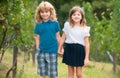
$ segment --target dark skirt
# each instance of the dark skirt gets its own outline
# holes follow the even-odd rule
[[[70,66],[83,66],[84,65],[85,51],[85,47],[83,45],[79,44],[71,44],[65,43],[64,51],[63,58],[62,62]]]

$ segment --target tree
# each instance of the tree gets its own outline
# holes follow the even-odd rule
[[[34,38],[33,31],[35,22],[34,17],[36,7],[38,3],[38,1],[20,0],[4,0],[0,1],[0,32],[1,30],[0,35],[0,53],[2,50],[1,60],[1,62],[4,55],[5,50],[8,48],[13,48],[13,66],[9,69],[11,70],[8,70],[8,74],[7,75],[9,75],[9,71],[10,72],[13,70],[16,72],[17,70],[13,68],[17,68],[17,62],[18,50],[16,49],[19,49],[19,51],[24,51],[25,53],[29,52],[30,53],[32,51],[34,43]],[[13,78],[15,77],[15,75],[13,72]],[[33,5],[32,9],[31,6],[28,5]],[[25,57],[27,57],[26,55]],[[5,76],[7,77],[9,76],[7,76]],[[26,50],[28,51],[25,51]]]

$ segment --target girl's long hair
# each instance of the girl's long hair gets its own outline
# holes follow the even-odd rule
[[[74,25],[74,21],[72,19],[73,12],[74,14],[76,11],[80,12],[80,13],[82,17],[81,21],[80,22],[81,27],[82,26],[86,26],[86,20],[84,14],[84,12],[82,8],[78,6],[75,6],[70,10],[69,15],[69,20],[67,21],[69,21],[71,26],[73,27]]]
[[[46,10],[46,11],[50,11],[50,19],[54,21],[57,21],[56,13],[55,9],[52,4],[46,1],[42,1],[39,5],[36,10],[35,16],[36,22],[40,22],[38,23],[42,22],[42,19],[40,15],[40,12]]]

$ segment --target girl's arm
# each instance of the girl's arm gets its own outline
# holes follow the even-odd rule
[[[89,56],[90,48],[89,41],[89,37],[85,37],[84,42],[85,40],[85,55],[84,66],[88,66],[89,62]]]
[[[65,41],[66,37],[65,33],[63,31],[62,37],[61,37],[58,49],[58,54],[63,55],[63,50],[62,52],[63,48],[63,45]]]
[[[39,40],[39,35],[36,35],[35,37],[36,49],[39,49],[39,43],[40,45]]]

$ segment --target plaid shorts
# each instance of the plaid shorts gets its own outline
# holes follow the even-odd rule
[[[57,67],[58,69],[57,58],[57,53],[47,53],[43,51],[40,50],[38,54],[37,55],[37,60],[38,66],[37,71],[40,76],[49,76],[51,78],[57,78],[58,74],[58,70]]]

